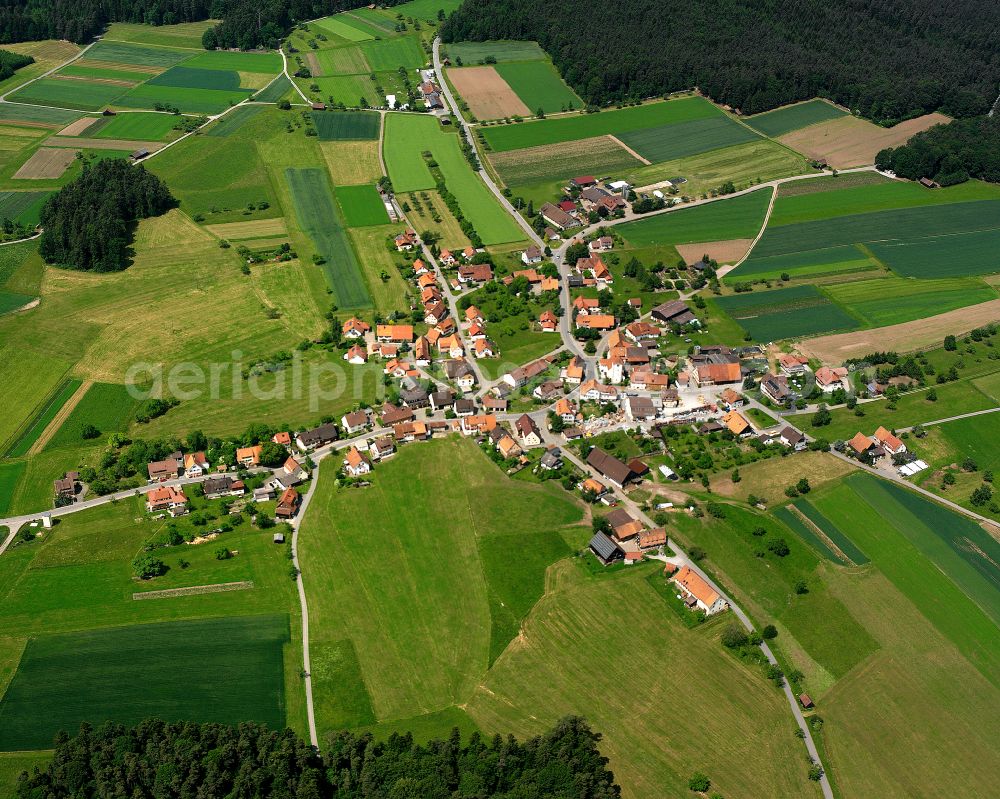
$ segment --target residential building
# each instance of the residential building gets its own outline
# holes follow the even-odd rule
[[[832,368],[824,366],[816,370],[815,375],[816,384],[823,392],[830,393],[840,388],[846,389],[849,387],[848,374],[848,369],[841,367],[836,367]]]
[[[182,515],[187,512],[187,498],[182,489],[174,486],[160,486],[147,493],[147,500],[146,504],[148,513],[166,510],[174,517]]]
[[[293,518],[297,512],[301,501],[299,493],[293,488],[287,488],[281,495],[277,503],[275,513],[276,517],[287,519]]]
[[[326,445],[339,440],[339,432],[335,423],[326,423],[310,430],[299,433],[296,439],[297,446],[303,451],[309,451]]]
[[[345,470],[351,477],[359,477],[370,472],[372,468],[370,460],[358,450],[356,446],[351,446],[348,451],[343,461]]]
[[[906,452],[906,446],[903,441],[883,426],[879,426],[875,432],[873,437],[889,455],[896,455]]]
[[[805,436],[800,432],[787,425],[779,434],[779,440],[781,444],[796,451],[804,450],[807,446],[807,442]]]
[[[536,245],[530,245],[527,249],[522,252],[521,257],[522,262],[527,265],[534,265],[542,262],[543,258],[542,250]]]
[[[515,428],[519,436],[527,446],[536,446],[542,443],[542,439],[541,434],[534,420],[527,414],[523,414],[515,421]]]
[[[603,565],[608,565],[624,558],[624,552],[618,545],[602,532],[596,532],[592,538],[589,545],[591,550]]]
[[[238,465],[248,469],[259,465],[262,449],[261,445],[256,445],[250,447],[238,448],[236,454],[236,460]]]
[[[208,473],[210,469],[210,465],[204,452],[187,453],[184,457],[184,472],[187,477],[198,477]]]
[[[713,615],[726,609],[728,606],[717,591],[703,578],[696,572],[688,566],[683,566],[670,580],[676,584],[689,607],[696,607],[701,610],[707,615]]]
[[[207,478],[202,484],[205,499],[215,499],[228,496],[241,496],[245,494],[245,484],[241,481],[225,475]]]

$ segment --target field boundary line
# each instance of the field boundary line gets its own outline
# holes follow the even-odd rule
[[[253,589],[255,586],[252,580],[194,586],[143,592],[133,592],[132,597],[133,601],[205,594],[236,591]]]
[[[92,386],[94,381],[88,379],[83,381],[76,391],[63,406],[52,420],[41,433],[26,455],[31,456],[40,453],[53,437]]]
[[[37,420],[48,408],[65,388],[71,379],[68,375],[69,367],[63,376],[50,392],[35,407],[34,411],[4,442],[0,442],[0,456],[9,457],[11,451],[20,441],[23,436],[27,433]]]
[[[607,138],[625,150],[645,165],[652,165],[652,162],[644,157],[613,134],[607,134]]]
[[[787,507],[792,514],[794,515],[808,527],[835,553],[842,559],[845,565],[856,565],[826,534],[822,529],[805,515],[794,503],[790,503]]]
[[[99,41],[114,42],[139,47],[150,47],[175,50],[188,50],[195,53],[206,52],[211,52],[200,48],[193,48],[180,45],[167,45],[133,41],[102,37]]]

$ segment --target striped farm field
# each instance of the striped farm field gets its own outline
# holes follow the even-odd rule
[[[860,323],[811,284],[788,288],[720,297],[714,301],[758,342],[769,342],[794,337],[854,329]]]
[[[770,190],[764,189],[729,199],[724,199],[691,208],[683,208],[621,225],[616,229],[628,242],[636,246],[649,246],[661,244],[681,244],[744,238],[754,238],[760,230],[770,199]]]
[[[35,123],[59,128],[81,117],[81,113],[72,109],[54,108],[46,108],[3,101],[0,105],[0,120],[12,122]]]
[[[979,280],[966,278],[927,279],[915,280],[893,276],[887,276],[873,279],[834,283],[824,288],[824,292],[835,301],[863,319],[868,326],[881,327],[921,319],[960,308],[997,299],[997,290]]]
[[[254,101],[265,103],[276,103],[286,94],[293,89],[291,81],[283,73],[268,83],[265,87],[254,96]]]
[[[775,137],[818,123],[844,116],[849,113],[821,99],[815,99],[752,116],[746,119],[747,124],[766,136]]]
[[[224,137],[229,136],[242,128],[244,124],[265,109],[260,105],[245,105],[231,111],[218,121],[214,123],[207,131],[207,136],[218,137]]]
[[[354,9],[349,12],[351,16],[359,18],[366,23],[382,29],[386,33],[391,34],[395,32],[396,21],[385,14],[373,9],[364,7]]]
[[[276,74],[282,71],[282,60],[279,54],[272,52],[235,52],[216,50],[218,51],[204,51],[185,61],[184,66],[190,68],[271,74]]]
[[[507,186],[527,185],[552,180],[567,180],[579,173],[598,174],[611,174],[640,166],[640,162],[610,136],[601,136],[593,138],[490,154],[489,159]]]
[[[374,35],[362,29],[358,26],[350,24],[342,15],[336,15],[338,16],[325,18],[309,23],[321,29],[325,32],[341,38],[348,41],[357,42],[374,39]]]
[[[65,76],[122,81],[133,83],[139,83],[149,78],[149,74],[145,72],[103,68],[91,66],[83,66],[75,63],[63,67],[57,74]]]
[[[498,152],[588,138],[607,134],[619,136],[627,132],[718,116],[723,114],[708,101],[698,97],[692,97],[590,114],[584,114],[506,125],[492,126],[482,129],[483,136],[492,149]]]
[[[429,62],[430,58],[422,49],[415,38],[408,36],[366,41],[359,44],[371,71],[377,72],[386,71],[394,71],[401,67],[411,69],[424,66]]]
[[[533,114],[540,108],[546,113],[554,113],[566,110],[572,107],[579,108],[584,104],[573,90],[564,82],[549,60],[538,61],[506,62],[497,64],[495,68],[500,77],[509,85]]]
[[[797,278],[822,276],[841,273],[875,270],[879,267],[873,260],[854,245],[844,245],[800,253],[754,258],[742,264],[736,272],[726,276],[726,282],[730,283],[743,281],[747,279],[775,279],[784,274]]]
[[[158,85],[152,85],[148,82],[137,87],[118,99],[116,104],[131,108],[153,108],[156,103],[165,103],[176,106],[183,112],[210,114],[216,114],[252,95],[253,91],[245,89],[219,90]]]
[[[128,86],[72,80],[61,80],[54,78],[42,78],[18,90],[9,98],[13,101],[40,104],[57,107],[92,111],[100,109],[114,102],[128,91]]]
[[[282,236],[287,233],[285,221],[281,216],[273,218],[207,225],[206,229],[220,238],[230,240],[237,240],[255,238],[264,238],[272,236]]]
[[[41,208],[51,191],[11,191],[9,192],[0,192],[0,219],[10,219],[23,224],[38,225]]]
[[[346,223],[347,227],[364,227],[388,224],[389,218],[384,204],[376,187],[371,184],[352,186],[338,186],[335,190],[335,195]]]
[[[80,387],[81,381],[74,379],[65,379],[39,408],[5,453],[7,457],[22,457],[28,452],[41,434],[57,415],[59,411]]]
[[[27,161],[14,173],[13,178],[19,180],[44,179],[55,179],[61,176],[73,161],[77,152],[71,149],[41,147],[35,151]]]
[[[466,66],[477,64],[490,56],[498,63],[520,61],[535,61],[544,60],[548,57],[536,41],[515,41],[499,40],[501,41],[467,42],[459,42],[446,45],[447,54],[453,62],[459,57]]]
[[[158,46],[147,46],[122,42],[105,40],[97,43],[87,51],[87,59],[143,66],[169,67],[179,63],[191,57],[193,53],[189,50],[174,49]]]
[[[877,258],[899,275],[922,278],[1000,273],[1000,227],[991,230],[927,237],[901,242],[881,242],[868,245]]]
[[[173,115],[157,113],[138,113],[117,114],[92,135],[99,138],[152,141],[162,140],[168,137],[177,123],[177,119]]]
[[[806,499],[802,499],[793,503],[795,508],[821,531],[845,555],[856,565],[863,565],[869,562],[869,558],[857,547],[855,543],[838,528],[811,503]]]
[[[202,36],[207,29],[217,24],[217,20],[209,20],[168,25],[153,25],[138,23],[112,23],[104,35],[103,41],[129,42],[161,46],[183,47],[198,50],[202,49]]]
[[[233,70],[195,68],[186,65],[174,67],[148,80],[149,85],[183,88],[220,90],[225,91],[231,91],[240,89],[240,78],[237,72]]]
[[[308,53],[310,60],[315,59],[319,67],[319,72],[314,72],[314,76],[328,76],[342,74],[366,74],[373,71],[368,62],[360,45],[351,45]]]
[[[623,143],[651,162],[660,162],[683,158],[709,151],[758,140],[757,133],[725,116],[720,114],[715,116],[622,133],[619,137]]]
[[[92,425],[100,432],[102,441],[113,433],[126,432],[140,401],[130,395],[126,386],[118,384],[93,383],[46,445],[46,449],[70,446],[78,446],[83,442],[82,432],[85,425]]]
[[[316,130],[317,138],[321,141],[362,140],[375,140],[379,138],[380,118],[379,113],[366,111],[346,112],[321,111],[310,114]]]
[[[9,510],[12,499],[17,486],[26,469],[26,463],[22,461],[6,463],[0,463],[0,515],[6,515]]]

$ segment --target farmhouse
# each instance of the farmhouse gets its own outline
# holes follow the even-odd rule
[[[601,475],[620,488],[625,486],[636,477],[635,473],[623,462],[598,447],[594,447],[587,456],[587,464]]]
[[[578,315],[576,322],[576,326],[581,329],[600,330],[610,330],[614,328],[616,323],[615,317],[612,315],[590,313],[585,315]]]
[[[727,604],[715,589],[703,578],[688,566],[683,566],[671,579],[679,588],[689,607],[701,609],[707,615],[712,615],[726,609]]]
[[[339,440],[339,432],[337,426],[333,423],[326,423],[310,430],[299,433],[296,439],[297,446],[303,451],[309,451],[333,442]]]
[[[691,379],[696,386],[717,385],[740,382],[742,378],[740,363],[721,363],[711,362],[697,365],[691,372]]]
[[[214,499],[229,496],[242,496],[245,492],[245,484],[241,481],[235,480],[228,476],[220,476],[207,479],[203,484],[204,495],[206,499]]]
[[[883,426],[879,426],[875,432],[873,437],[889,455],[894,455],[906,452],[906,446],[903,441],[896,436]]]
[[[697,318],[687,305],[680,301],[668,301],[654,308],[651,312],[651,316],[655,319],[667,324],[679,325],[694,324],[698,323]]]
[[[627,398],[625,405],[625,413],[629,421],[638,422],[650,421],[656,418],[658,411],[651,398],[642,396],[631,396]]]
[[[74,499],[79,479],[79,472],[65,472],[63,477],[54,481],[54,494],[57,504],[61,499],[64,503]]]
[[[622,508],[616,508],[607,514],[605,518],[612,530],[614,539],[620,543],[636,537],[643,528],[642,523],[632,517],[627,511]]]
[[[293,488],[288,488],[282,494],[278,500],[275,511],[275,515],[280,518],[288,519],[294,517],[298,510],[301,501],[299,493]]]
[[[519,367],[503,375],[502,380],[510,386],[515,389],[524,385],[532,379],[544,373],[550,365],[550,361],[546,358],[542,358],[526,365],[523,367]]]
[[[780,405],[784,405],[790,400],[794,398],[793,393],[789,390],[787,377],[784,375],[769,374],[760,382],[760,388],[761,392],[774,402]]]
[[[581,189],[585,189],[596,185],[598,180],[593,176],[587,175],[572,178],[569,182],[571,187]]]
[[[187,510],[187,498],[182,489],[178,487],[168,486],[156,487],[147,494],[147,512],[154,512],[164,510],[168,510],[173,517],[183,515]]]
[[[623,550],[610,538],[602,532],[596,532],[592,538],[589,545],[591,550],[602,564],[607,565],[619,560],[622,560],[624,556]]]
[[[563,231],[578,224],[576,219],[566,212],[557,206],[551,203],[546,203],[541,206],[540,213],[543,219],[558,230]]]
[[[642,549],[649,549],[667,545],[667,534],[664,528],[660,527],[650,530],[644,530],[639,533],[637,540],[637,545]]]
[[[859,431],[854,437],[847,442],[849,447],[857,456],[872,457],[878,457],[883,453],[881,449],[875,441]]]
[[[669,376],[667,375],[652,372],[647,369],[637,369],[630,374],[630,385],[637,390],[642,391],[653,391],[665,389],[669,386]]]

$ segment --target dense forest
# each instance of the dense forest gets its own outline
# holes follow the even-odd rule
[[[1000,118],[984,116],[970,119],[957,120],[947,125],[939,125],[912,137],[905,145],[881,151],[876,158],[876,165],[908,179],[931,178],[943,186],[951,185],[975,178],[1000,183]]]
[[[5,80],[13,75],[15,71],[34,62],[34,58],[29,55],[24,55],[5,50],[0,50],[0,80]]]
[[[270,799],[536,799],[615,799],[621,792],[596,745],[600,738],[579,718],[567,717],[547,734],[519,743],[514,737],[485,739],[476,732],[464,744],[456,728],[448,740],[418,744],[408,735],[393,734],[386,742],[375,742],[370,734],[338,733],[322,757],[291,731],[275,732],[250,722],[234,728],[213,724],[142,722],[135,729],[109,723],[95,729],[85,725],[75,738],[59,737],[51,764],[44,770],[19,780],[17,799],[103,799],[108,796],[135,799],[170,799],[184,797],[266,797]]]
[[[1000,84],[1000,4],[992,0],[852,0],[842,3],[814,0],[628,0],[587,5],[540,0],[466,0],[443,26],[444,41],[500,39],[539,40],[569,84],[589,103],[600,105],[698,86],[708,96],[748,114],[820,95],[858,111],[867,118],[888,123],[935,110],[962,117],[986,113],[995,101]]]
[[[108,159],[85,165],[81,174],[49,198],[42,208],[40,222],[43,228],[39,252],[47,262],[74,269],[103,272],[122,270],[129,265],[129,247],[137,220],[161,214],[174,205],[175,201],[165,184],[156,176],[121,159]]]

